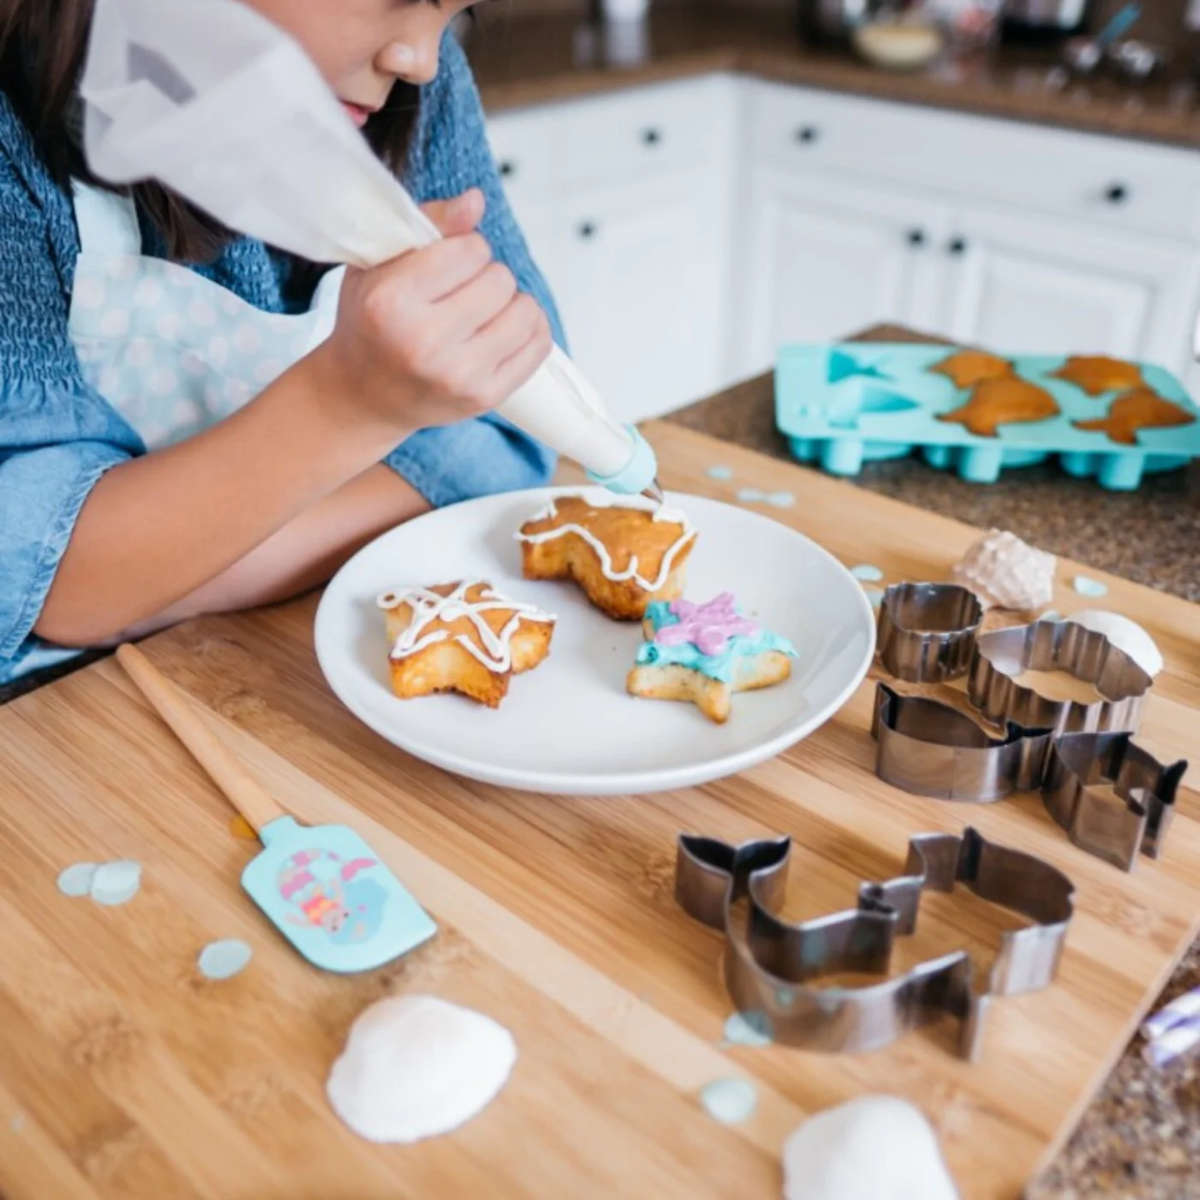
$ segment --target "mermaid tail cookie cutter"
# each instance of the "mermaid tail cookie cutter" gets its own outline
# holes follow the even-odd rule
[[[1054,735],[1045,728],[1029,729],[1010,721],[1004,737],[991,737],[967,715],[935,699],[901,695],[883,683],[877,683],[872,732],[877,741],[876,774],[885,781],[911,793],[970,803],[993,803],[1017,791],[1041,791],[1047,812],[1079,848],[1129,872],[1140,854],[1158,858],[1172,817],[1176,791],[1188,765],[1184,760],[1165,765],[1135,742],[1130,731],[1083,732]]]
[[[1185,759],[1165,765],[1132,740],[1129,731],[1068,734],[1051,743],[1042,795],[1047,810],[1075,845],[1129,872],[1140,854],[1157,860],[1173,815],[1176,792],[1188,765]]]
[[[760,1015],[777,1041],[825,1052],[862,1052],[882,1048],[906,1032],[948,1013],[960,1020],[959,1053],[970,1060],[979,1057],[985,1011],[991,997],[1041,989],[1054,979],[1073,908],[1073,884],[1061,871],[1030,855],[989,841],[969,827],[960,835],[926,834],[911,837],[903,875],[882,883],[862,883],[857,908],[800,923],[787,922],[775,914],[785,895],[790,838],[753,841],[736,847],[715,839],[681,834],[677,844],[675,899],[689,915],[725,933],[725,975],[727,990],[740,1011]],[[991,970],[982,982],[967,951],[956,951],[917,965],[905,973],[865,987],[813,986],[822,975],[845,970],[876,973],[887,971],[895,938],[914,931],[922,893],[927,888],[949,892],[960,881],[979,896],[1027,916],[1033,924],[1004,934]],[[733,909],[742,898],[749,903],[743,928]]]

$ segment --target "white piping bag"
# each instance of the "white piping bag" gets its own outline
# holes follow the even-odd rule
[[[81,92],[85,103],[85,148],[92,171],[113,184],[155,178],[232,229],[314,261],[372,267],[441,236],[392,173],[378,161],[305,52],[291,37],[238,0],[97,0]],[[635,429],[618,424],[568,357],[557,346],[540,369],[496,410],[508,421],[586,468],[595,481],[623,494],[645,491],[659,499],[654,452]]]

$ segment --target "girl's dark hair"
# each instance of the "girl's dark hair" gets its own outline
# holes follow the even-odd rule
[[[37,151],[58,184],[66,189],[72,177],[104,187],[110,186],[92,175],[86,163],[77,126],[77,87],[85,56],[94,0],[0,0],[0,86],[32,135]],[[127,189],[161,234],[169,257],[182,261],[205,261],[214,258],[234,235],[220,223],[162,185],[148,180]],[[399,173],[404,164],[419,108],[419,88],[397,80],[384,107],[369,118],[363,133],[377,155],[391,169]]]

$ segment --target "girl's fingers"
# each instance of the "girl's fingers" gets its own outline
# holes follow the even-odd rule
[[[522,348],[545,318],[536,302],[527,294],[519,292],[509,304],[466,343],[464,358],[478,365],[487,378],[512,355]]]
[[[465,342],[487,326],[507,308],[517,294],[516,278],[504,264],[493,261],[476,276],[457,291],[435,305],[439,323],[450,342]]]
[[[386,267],[376,269],[389,271],[397,285],[418,301],[435,302],[449,296],[482,272],[492,260],[491,250],[486,240],[477,232],[442,240],[403,255]]]
[[[539,308],[535,319],[531,324],[527,338],[495,368],[492,383],[495,404],[500,404],[529,379],[546,359],[552,349],[553,341],[549,325]]]
[[[467,234],[475,230],[482,220],[485,209],[484,193],[478,188],[471,188],[459,195],[446,199],[426,202],[420,206],[422,210],[438,228],[443,237],[453,237]]]

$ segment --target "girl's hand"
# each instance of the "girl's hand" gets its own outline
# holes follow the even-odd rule
[[[493,261],[487,241],[473,230],[482,216],[483,195],[474,189],[457,198],[425,208],[445,235],[443,241],[407,253],[372,270],[349,270],[343,287],[335,331],[315,353],[323,356],[340,393],[339,402],[403,434],[419,428],[447,424],[478,415],[497,406],[530,377],[551,350],[551,334],[546,316],[533,298],[517,291],[515,278],[506,266]]]

